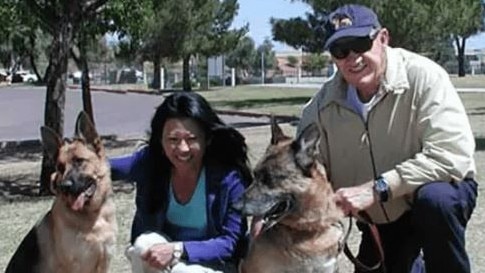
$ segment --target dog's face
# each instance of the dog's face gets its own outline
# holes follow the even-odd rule
[[[319,136],[318,129],[314,125],[307,128],[296,140],[284,135],[280,127],[272,119],[272,135],[271,142],[262,158],[254,168],[254,182],[247,190],[240,201],[234,206],[246,215],[250,215],[262,218],[269,226],[264,228],[268,228],[273,224],[292,215],[302,215],[307,208],[312,205],[312,199],[318,194],[322,195],[321,189],[316,181],[315,176],[316,171],[320,172],[323,177],[319,177],[327,183],[323,167],[317,163],[315,154]]]
[[[104,149],[101,141],[92,123],[86,114],[83,111],[78,117],[76,124],[76,132],[73,141],[62,141],[58,135],[52,130],[46,127],[41,127],[41,134],[44,147],[49,155],[55,162],[56,171],[51,175],[51,190],[56,194],[57,198],[61,198],[68,208],[74,211],[79,211],[95,209],[101,205],[105,198],[105,195],[112,189],[108,179],[103,179],[110,176],[109,168],[106,162]]]

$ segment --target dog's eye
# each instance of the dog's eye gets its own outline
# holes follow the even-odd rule
[[[65,165],[60,163],[56,164],[56,170],[61,173],[64,173],[65,169]]]
[[[265,185],[270,187],[273,185],[272,181],[272,177],[268,172],[264,170],[261,170],[255,173],[255,179],[259,181]]]
[[[72,159],[73,164],[76,165],[82,165],[85,160],[84,158],[76,157]]]

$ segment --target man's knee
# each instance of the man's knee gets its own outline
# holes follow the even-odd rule
[[[471,180],[456,183],[444,182],[431,182],[424,185],[417,191],[413,206],[414,216],[418,218],[417,220],[424,224],[429,224],[433,222],[437,225],[439,224],[443,224],[443,221],[448,222],[450,217],[457,217],[463,225],[467,222],[475,206],[476,196],[476,182]]]

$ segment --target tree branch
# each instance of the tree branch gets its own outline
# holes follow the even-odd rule
[[[47,8],[46,6],[40,6],[36,0],[26,0],[27,5],[26,5],[30,11],[35,17],[39,19],[39,21],[49,33],[54,34],[55,24],[58,20],[58,16],[52,10]]]
[[[100,8],[104,6],[107,2],[109,0],[95,0],[91,1],[87,1],[85,7],[82,12],[85,16],[84,17],[85,19],[89,19],[94,16],[98,13]]]

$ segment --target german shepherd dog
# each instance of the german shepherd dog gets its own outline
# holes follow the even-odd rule
[[[247,256],[240,265],[240,273],[280,273],[284,272],[315,273],[332,273],[337,271],[337,257],[341,250],[345,229],[341,223],[344,216],[343,212],[338,208],[333,200],[333,190],[327,178],[324,167],[316,159],[319,132],[315,124],[309,127],[295,140],[283,134],[281,129],[272,117],[272,133],[271,142],[262,158],[254,168],[254,182],[246,191],[240,201],[235,204],[235,208],[241,210],[243,214],[262,220],[263,225],[256,225],[255,235],[251,242]]]
[[[71,141],[63,141],[52,129],[45,127],[41,127],[41,134],[43,145],[47,153],[56,163],[56,170],[51,177],[51,189],[56,195],[51,209],[30,231],[23,240],[7,266],[6,273],[103,273],[107,272],[111,255],[115,242],[115,235],[117,230],[114,205],[111,198],[112,194],[112,189],[109,166],[105,157],[105,152],[100,138],[86,113],[81,112],[77,118],[75,138]]]

